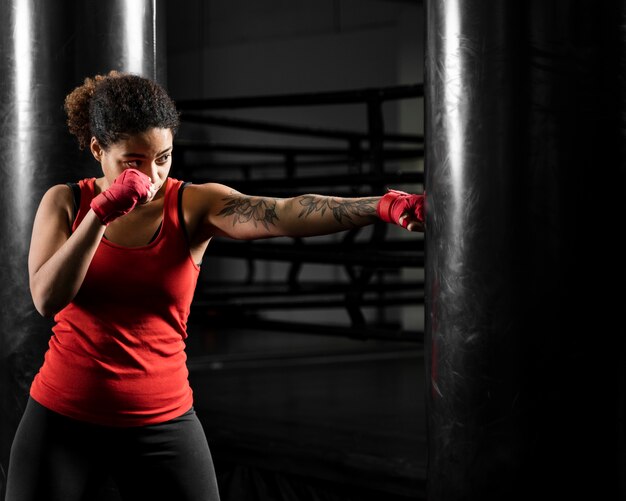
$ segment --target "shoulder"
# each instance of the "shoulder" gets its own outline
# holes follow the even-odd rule
[[[209,183],[197,184],[189,183],[185,189],[188,190],[192,193],[197,196],[204,196],[208,195],[211,196],[216,196],[237,194],[238,192],[234,189],[228,186],[218,183]]]
[[[66,184],[58,184],[49,188],[44,194],[42,198],[41,204],[45,204],[55,206],[62,208],[66,207],[70,209],[73,205],[73,193],[71,187]]]
[[[191,236],[200,235],[201,239],[207,238],[213,234],[214,228],[212,222],[213,216],[221,211],[228,198],[239,193],[236,190],[220,183],[205,183],[201,184],[187,183],[183,191],[181,206],[184,219],[187,230]]]
[[[205,213],[218,206],[223,206],[225,199],[239,193],[231,187],[218,183],[190,184],[184,188],[183,202],[186,208],[193,211],[199,211]]]
[[[45,192],[41,200],[38,211],[40,215],[39,217],[43,217],[47,220],[57,219],[66,220],[71,223],[74,211],[74,197],[71,187],[65,184],[59,184],[51,187]]]

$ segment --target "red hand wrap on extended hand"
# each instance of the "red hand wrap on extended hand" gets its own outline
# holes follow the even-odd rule
[[[377,214],[383,221],[406,227],[413,220],[409,217],[405,217],[400,223],[400,217],[404,214],[414,215],[420,222],[424,223],[424,205],[425,197],[421,194],[410,194],[396,190],[389,190],[389,192],[382,197],[377,206]]]
[[[147,197],[151,186],[151,181],[149,177],[135,169],[126,169],[117,177],[112,185],[106,190],[93,198],[90,205],[101,222],[106,225],[115,219],[131,211],[139,201]]]

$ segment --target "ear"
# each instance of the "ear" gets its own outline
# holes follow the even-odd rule
[[[99,143],[95,137],[91,138],[90,146],[90,150],[95,159],[99,162],[102,160],[102,157],[104,150]]]

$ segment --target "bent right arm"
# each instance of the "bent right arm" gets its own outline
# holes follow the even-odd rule
[[[71,189],[64,185],[58,185],[49,189],[43,196],[35,217],[28,261],[30,289],[34,304],[38,312],[44,316],[52,316],[65,307],[75,296],[81,286],[90,264],[106,228],[91,209],[73,234],[71,231],[72,197]]]

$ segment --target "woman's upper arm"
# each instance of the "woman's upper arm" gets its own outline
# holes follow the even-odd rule
[[[248,239],[268,237],[277,233],[276,226],[276,199],[263,197],[253,197],[244,195],[229,187],[218,183],[208,183],[199,185],[190,185],[185,189],[184,202],[186,224],[190,235],[199,235],[203,238],[207,239],[213,236],[224,236],[236,239]]]
[[[42,198],[35,216],[31,239],[28,264],[29,268],[29,274],[31,278],[40,268],[70,237],[73,212],[73,201],[71,188],[66,185],[55,185],[48,190]]]

